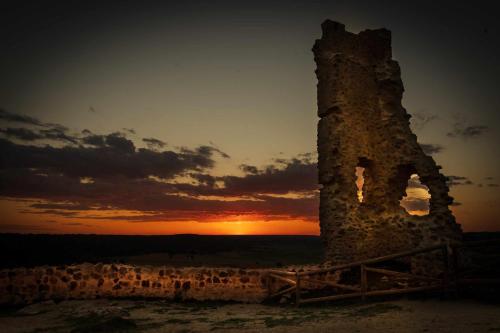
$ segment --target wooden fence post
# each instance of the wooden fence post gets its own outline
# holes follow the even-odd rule
[[[445,245],[443,247],[444,265],[444,269],[442,285],[443,292],[445,296],[447,295],[449,286],[450,265],[449,246],[449,241],[447,241]]]
[[[272,293],[271,286],[271,276],[269,272],[268,271],[266,278],[266,286],[268,294],[268,298],[270,297]]]
[[[457,285],[456,276],[457,264],[456,249],[448,239],[446,242],[446,251],[447,257],[446,262],[447,266],[446,270],[447,274],[447,292],[451,294],[455,298],[457,295]]]
[[[362,300],[364,301],[366,298],[366,293],[368,289],[367,282],[367,272],[365,268],[366,268],[364,264],[361,264],[361,273],[360,282],[361,286]]]
[[[300,276],[298,270],[296,273],[296,297],[295,304],[297,308],[300,304],[301,297],[300,292]]]

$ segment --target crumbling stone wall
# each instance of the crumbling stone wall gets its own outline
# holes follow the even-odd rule
[[[318,127],[319,181],[321,185],[320,206],[320,219],[321,235],[325,244],[326,258],[334,263],[341,263],[384,255],[450,240],[461,241],[461,230],[448,207],[453,200],[448,194],[446,179],[440,172],[434,160],[423,152],[409,126],[410,116],[401,104],[402,95],[404,90],[398,63],[392,59],[390,31],[383,29],[362,31],[358,34],[347,32],[342,24],[327,20],[322,25],[322,38],[316,41],[313,50],[317,67],[317,98],[319,122]],[[401,207],[399,201],[405,194],[408,179],[414,173],[418,174],[422,183],[428,186],[430,194],[430,213],[425,216],[411,216]],[[355,172],[357,166],[364,168],[363,202],[358,202]],[[417,265],[420,271],[432,269],[432,260],[425,260]]]
[[[269,279],[269,269],[249,269],[225,267],[202,267],[136,266],[121,264],[97,264],[84,263],[80,264],[56,266],[41,266],[30,268],[20,267],[0,270],[0,305],[27,304],[48,300],[111,298],[129,298],[134,297],[167,299],[172,300],[200,300],[234,301],[249,303],[260,303],[268,297],[270,290],[275,291],[290,287],[288,283],[275,279]],[[301,272],[322,269],[323,265],[312,265],[282,267],[289,272]],[[322,274],[316,279],[337,282],[338,274]]]
[[[252,302],[261,302],[267,295],[266,279],[267,275],[265,270],[253,269],[186,267],[178,268],[168,267],[134,266],[119,264],[80,264],[67,266],[47,266],[31,268],[25,268],[5,269],[0,271],[0,304],[24,304],[51,299],[55,300],[129,297],[143,297],[185,300],[189,299],[198,300],[214,300]]]

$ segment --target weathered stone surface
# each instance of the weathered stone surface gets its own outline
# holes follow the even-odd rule
[[[317,67],[316,74],[318,79],[317,92],[318,115],[320,119],[318,125],[319,182],[322,186],[320,200],[320,225],[326,251],[326,258],[334,263],[342,263],[435,244],[446,240],[461,241],[461,230],[448,207],[452,202],[444,177],[432,158],[423,152],[409,126],[410,116],[402,106],[401,101],[404,90],[398,63],[392,59],[391,42],[391,32],[385,29],[363,31],[358,34],[347,32],[342,24],[327,20],[322,25],[323,34],[313,47]],[[429,215],[424,216],[411,216],[400,205],[399,200],[403,197],[408,180],[412,174],[418,174],[422,183],[428,186],[431,195]],[[355,171],[358,166],[364,168],[363,202],[358,202]],[[412,264],[420,270],[432,270],[438,261],[428,258]]]
[[[28,304],[48,300],[87,299],[102,298],[123,298],[138,297],[183,300],[211,300],[234,301],[257,303],[263,301],[268,295],[268,288],[271,283],[273,291],[288,286],[284,282],[277,280],[268,280],[268,269],[237,269],[218,267],[175,267],[132,266],[123,264],[94,264],[84,263],[69,266],[59,270],[54,267],[36,267],[28,269],[22,267],[11,269],[0,270],[0,305],[11,304]],[[308,266],[291,266],[286,269],[293,272],[298,271],[316,270],[324,267],[315,265]],[[45,278],[53,276],[50,270],[53,268],[60,272],[55,283],[48,285],[44,284]],[[119,271],[139,274],[133,279],[115,277],[115,273]],[[334,281],[338,281],[338,273],[324,275],[318,278]],[[75,280],[74,273],[79,272],[84,276],[88,276],[87,281]]]
[[[86,299],[110,297],[114,298],[125,297],[155,297],[169,299],[221,300],[249,302],[261,302],[267,295],[267,288],[266,284],[267,270],[261,269],[253,269],[239,272],[228,268],[185,267],[175,269],[176,275],[164,274],[168,272],[173,272],[174,268],[166,267],[134,266],[117,264],[109,265],[84,263],[76,265],[71,265],[61,272],[54,282],[47,285],[44,281],[54,277],[55,267],[36,267],[32,269],[20,268],[0,270],[0,304],[23,304],[46,300]],[[205,283],[205,275],[208,282],[213,280],[215,283]],[[127,273],[137,274],[130,278]],[[82,280],[81,276],[87,276],[87,280]],[[121,272],[121,276],[116,276],[116,272]],[[33,271],[36,278],[29,274]]]

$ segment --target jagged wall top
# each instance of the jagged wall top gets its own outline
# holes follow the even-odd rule
[[[357,34],[346,31],[343,24],[331,20],[327,20],[322,23],[322,38],[316,41],[314,48],[327,48],[333,51],[340,50],[345,54],[354,56],[360,61],[364,61],[368,63],[375,63],[392,58],[391,39],[391,32],[384,28],[372,30],[368,29]]]

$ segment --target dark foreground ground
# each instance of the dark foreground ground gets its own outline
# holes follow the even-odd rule
[[[22,309],[5,311],[0,314],[0,331],[4,333],[67,332],[79,333],[102,332],[166,332],[170,333],[205,332],[242,332],[246,333],[271,332],[301,333],[342,332],[447,332],[451,333],[464,332],[500,332],[500,305],[496,305],[470,301],[443,301],[435,298],[424,300],[412,300],[404,299],[381,302],[324,305],[320,306],[299,308],[253,304],[187,303],[176,303],[153,300],[110,300],[66,301],[56,304],[52,302],[31,305]]]
[[[322,261],[322,245],[319,237],[311,236],[210,236],[188,235],[158,236],[119,236],[97,235],[64,235],[0,234],[0,268],[45,265],[59,265],[85,262],[98,263],[119,262],[133,264],[179,266],[220,266],[243,267],[277,267],[289,265],[316,264]],[[464,240],[500,239],[500,233],[465,233]]]
[[[0,333],[70,332],[74,333],[99,332],[170,332],[176,333],[199,332],[242,332],[246,333],[269,332],[303,333],[346,332],[500,332],[500,305],[498,288],[489,286],[480,288],[463,288],[454,300],[441,300],[439,295],[420,295],[365,302],[318,304],[296,308],[292,305],[189,302],[182,303],[160,300],[101,299],[97,300],[69,300],[56,303],[52,301],[30,305],[23,308],[0,308]],[[25,235],[3,234],[0,238],[1,267],[68,264],[80,262],[121,262],[137,264],[188,266],[207,265],[218,266],[263,267],[321,262],[321,245],[319,237],[299,236],[203,236],[187,235],[167,236]],[[491,269],[500,267],[492,261],[500,251],[497,245],[475,253],[474,262],[479,262]],[[465,235],[466,240],[479,240],[500,238],[500,233],[475,233]]]

